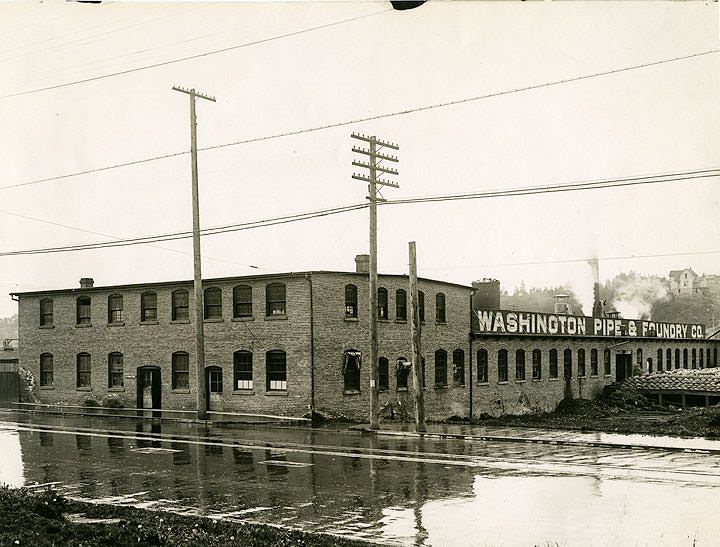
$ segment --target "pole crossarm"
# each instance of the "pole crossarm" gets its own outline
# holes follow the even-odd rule
[[[398,175],[399,174],[397,170],[390,167],[385,167],[378,165],[373,166],[373,165],[359,161],[354,160],[351,165],[355,166],[360,167],[368,169],[375,169],[378,171],[394,175]]]
[[[211,101],[215,103],[217,98],[197,92],[194,88],[192,89],[188,89],[178,86],[173,86],[172,89],[176,91],[184,93],[192,96],[193,97],[197,97]]]
[[[366,176],[353,173],[352,177],[353,179],[371,183],[374,182],[375,184],[397,188],[399,188],[399,184],[382,179],[375,179],[374,181],[370,178]]]
[[[358,153],[366,155],[377,158],[383,160],[395,162],[399,161],[397,157],[393,156],[386,155],[376,152],[372,152],[366,149],[353,146],[351,151]]]
[[[361,134],[353,133],[351,135],[352,138],[370,143],[374,143],[377,146],[385,147],[390,148],[395,150],[399,150],[399,145],[393,143],[382,141],[374,137],[369,137]]]

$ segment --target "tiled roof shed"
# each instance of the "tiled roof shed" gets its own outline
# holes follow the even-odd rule
[[[631,377],[625,380],[623,384],[634,388],[645,395],[660,396],[658,403],[668,402],[672,396],[685,407],[690,398],[696,400],[703,406],[720,402],[720,368],[710,368],[693,370],[681,369],[664,372],[654,373]],[[704,405],[700,402],[704,399]],[[682,399],[677,399],[678,395]]]

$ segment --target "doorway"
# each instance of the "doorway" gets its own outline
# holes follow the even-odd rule
[[[223,389],[222,368],[215,366],[206,367],[206,383],[208,391],[208,411],[223,411]]]
[[[628,353],[616,353],[616,381],[621,382],[632,375],[632,354]]]
[[[161,409],[161,376],[159,367],[149,366],[137,368],[137,407],[141,409]]]

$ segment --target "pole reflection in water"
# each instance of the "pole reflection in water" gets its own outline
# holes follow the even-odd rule
[[[25,484],[23,456],[20,437],[17,431],[0,429],[0,484],[5,484],[12,487],[20,487]]]

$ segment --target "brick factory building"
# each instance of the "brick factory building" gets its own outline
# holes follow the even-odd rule
[[[473,287],[421,278],[419,282],[426,411],[429,419],[553,410],[564,396],[592,398],[607,385],[632,375],[678,368],[703,368],[717,365],[718,340],[706,339],[703,326],[571,315],[563,301],[558,303],[555,314],[499,310],[499,283],[494,280],[473,283]],[[306,417],[312,409],[325,415],[363,420],[369,415],[369,319],[367,255],[356,257],[356,272],[305,272],[203,280],[206,377],[209,411]],[[193,411],[196,407],[192,282],[186,281],[95,287],[91,279],[82,279],[80,288],[17,294],[19,305],[20,366],[33,373],[40,402],[54,404],[81,404],[88,398],[107,404],[109,399],[119,399],[127,407]],[[378,276],[380,400],[383,417],[409,418],[413,414],[410,338],[408,320],[408,277],[401,275]]]

